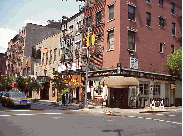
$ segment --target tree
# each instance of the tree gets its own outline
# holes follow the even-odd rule
[[[20,92],[24,92],[26,88],[27,83],[26,85],[28,78],[29,77],[24,76],[19,75],[21,74],[17,74],[17,78],[15,79],[16,83],[16,87],[20,90],[22,91]]]
[[[9,91],[12,87],[12,83],[13,79],[8,76],[10,75],[6,75],[6,77],[2,78],[1,80],[2,88],[3,86],[4,90],[8,90]]]
[[[182,47],[180,48],[172,54],[168,55],[167,60],[167,66],[170,68],[171,72],[172,75],[176,76],[176,79],[182,79]]]
[[[29,92],[33,91],[37,91],[37,92],[42,89],[43,89],[42,83],[41,85],[33,76],[33,78],[29,77],[27,81],[29,82],[27,83],[29,83],[27,87],[26,87]]]
[[[67,81],[66,83],[62,77],[62,74],[56,71],[56,72],[53,73],[54,76],[52,80],[51,78],[51,82],[53,83],[53,87],[57,89],[57,103],[58,101],[58,94],[61,93],[62,93],[62,91],[66,89],[67,87],[68,89]]]

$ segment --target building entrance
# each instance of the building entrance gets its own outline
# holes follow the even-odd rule
[[[49,100],[49,83],[44,83],[42,84],[43,88],[40,93],[40,98],[44,100]]]
[[[118,108],[124,108],[122,109],[128,108],[128,88],[111,88],[110,95],[111,96],[110,99],[110,106]]]

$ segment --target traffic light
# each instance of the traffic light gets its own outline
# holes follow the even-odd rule
[[[98,35],[97,37],[94,33],[92,36],[92,45],[97,45],[98,39],[97,41]]]
[[[89,34],[86,38],[86,45],[89,46],[90,46],[90,36]]]

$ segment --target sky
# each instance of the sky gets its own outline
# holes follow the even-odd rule
[[[5,53],[7,49],[8,45],[8,43],[19,31],[19,29],[23,29],[21,28],[27,24],[25,23],[31,23],[41,25],[47,25],[47,21],[50,20],[58,21],[59,20],[64,16],[70,17],[79,12],[79,5],[80,5],[85,3],[78,1],[77,3],[76,0],[26,0],[0,0],[0,53]]]

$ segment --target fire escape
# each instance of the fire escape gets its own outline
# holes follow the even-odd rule
[[[89,65],[91,66],[95,66],[95,67],[89,67],[89,70],[95,70],[95,68],[96,66],[96,69],[102,69],[103,61],[103,50],[104,48],[102,44],[101,44],[104,40],[104,30],[105,22],[104,24],[105,16],[105,10],[106,0],[85,0],[84,18],[84,22],[83,37],[84,41],[83,43],[83,47],[87,46],[86,45],[85,39],[87,36],[89,31],[93,34],[97,35],[98,37],[98,44],[93,47],[90,48],[89,53],[90,58],[89,61]],[[82,58],[85,62],[86,55],[86,52],[87,51],[83,50],[83,54]]]

